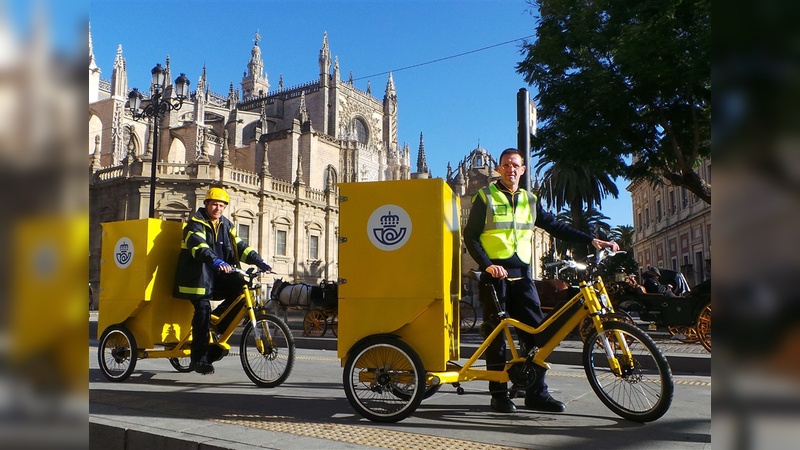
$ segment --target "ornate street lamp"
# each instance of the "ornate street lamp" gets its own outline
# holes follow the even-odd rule
[[[143,109],[141,108],[143,96],[137,88],[133,88],[128,97],[130,110],[134,119],[138,121],[144,118],[153,118],[153,149],[150,191],[149,218],[155,218],[155,191],[157,171],[157,165],[159,157],[159,137],[160,121],[166,112],[180,109],[189,94],[189,80],[183,72],[175,81],[175,98],[162,98],[166,74],[160,63],[151,70],[152,78],[153,93],[150,99],[150,103]]]

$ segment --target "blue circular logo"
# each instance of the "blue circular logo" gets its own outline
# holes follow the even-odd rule
[[[412,225],[410,217],[404,209],[396,205],[389,204],[378,207],[371,215],[367,223],[367,233],[372,244],[379,249],[386,251],[393,251],[402,247],[408,240],[412,231]]]

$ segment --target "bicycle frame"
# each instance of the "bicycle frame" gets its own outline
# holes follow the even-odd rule
[[[257,305],[256,296],[262,286],[251,278],[244,287],[243,293],[236,298],[220,316],[211,315],[210,323],[215,326],[232,311],[237,304],[244,301],[244,306],[237,311],[235,316],[224,330],[218,330],[218,336],[215,342],[213,336],[210,338],[212,342],[224,346],[228,351],[231,347],[226,343],[234,333],[246,315],[253,325],[253,329],[256,334],[256,344],[259,351],[264,353],[264,345],[261,327],[256,326],[256,308],[264,308]],[[143,350],[139,352],[139,358],[178,358],[190,356],[191,333],[187,333],[179,342],[163,350]],[[245,277],[251,276],[246,272],[240,269],[234,269]],[[266,337],[271,340],[271,335]]]
[[[579,282],[580,292],[559,309],[552,311],[538,327],[533,327],[511,318],[503,318],[459,371],[432,372],[427,374],[427,384],[445,384],[479,380],[501,382],[509,382],[509,376],[507,371],[513,364],[525,362],[527,355],[520,354],[514,342],[511,332],[511,327],[536,335],[550,335],[545,344],[538,349],[533,358],[533,362],[544,369],[551,368],[546,360],[563,339],[586,318],[591,317],[595,328],[601,334],[609,364],[616,375],[620,375],[622,371],[619,360],[614,356],[612,345],[603,333],[602,315],[613,311],[607,292],[601,277],[597,276],[596,280]],[[509,345],[511,357],[502,371],[472,368],[475,363],[501,334]],[[616,340],[627,359],[633,358],[624,339],[618,335]]]

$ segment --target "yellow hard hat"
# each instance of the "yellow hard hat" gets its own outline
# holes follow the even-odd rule
[[[215,187],[211,187],[208,191],[205,196],[204,203],[210,200],[214,200],[221,201],[227,204],[229,203],[229,196],[225,190],[221,188]]]

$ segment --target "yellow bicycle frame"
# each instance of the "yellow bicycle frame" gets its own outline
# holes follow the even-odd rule
[[[603,280],[599,276],[592,282],[580,281],[580,291],[564,305],[550,314],[539,327],[533,327],[511,318],[504,318],[500,322],[463,366],[458,370],[428,373],[427,384],[453,383],[478,380],[501,382],[509,382],[509,377],[507,371],[513,364],[525,362],[526,355],[520,355],[511,333],[511,327],[536,335],[542,333],[558,322],[560,326],[534,356],[533,362],[546,369],[551,368],[546,360],[554,350],[570,333],[588,317],[591,317],[595,328],[601,335],[610,366],[615,374],[621,375],[620,361],[614,356],[612,345],[604,334],[602,315],[613,311]],[[472,367],[493,341],[502,334],[507,343],[512,356],[502,371],[496,370],[476,369]],[[616,338],[625,358],[630,361],[632,356],[626,342],[618,332]],[[572,314],[566,320],[562,319],[568,314]]]

